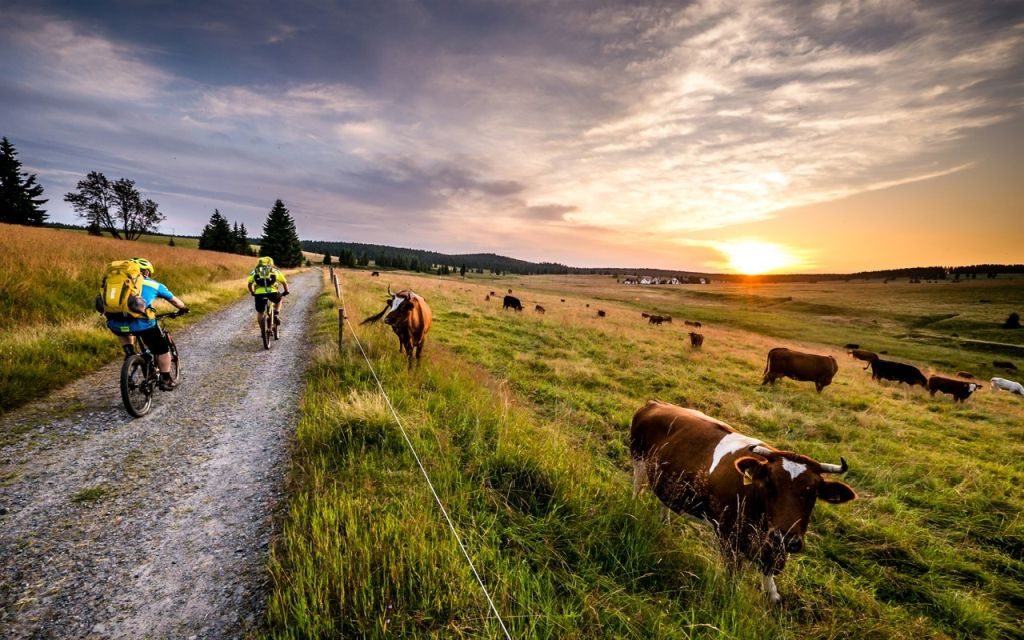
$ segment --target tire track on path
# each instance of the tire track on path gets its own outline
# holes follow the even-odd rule
[[[280,498],[308,353],[307,322],[321,288],[319,270],[295,276],[286,302],[281,337],[268,353],[261,345],[251,299],[243,300],[179,332],[168,322],[182,355],[182,385],[172,393],[157,393],[151,413],[132,420],[122,406],[117,382],[120,361],[81,379],[41,401],[0,418],[0,432],[9,434],[0,450],[0,546],[0,638],[239,638],[261,623],[267,592],[266,562],[275,507]]]

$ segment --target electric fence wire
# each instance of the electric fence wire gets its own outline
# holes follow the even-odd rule
[[[399,427],[404,439],[413,455],[419,468],[425,479],[428,486],[467,562],[502,630],[507,639],[511,640],[511,636],[482,578],[478,572],[448,512],[438,494],[430,478],[428,473],[407,433],[401,420],[360,342],[352,324],[346,316],[344,319],[376,383]],[[344,296],[341,295],[342,308],[345,309]]]

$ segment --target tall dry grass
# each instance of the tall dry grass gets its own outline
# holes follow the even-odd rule
[[[92,305],[107,265],[113,260],[144,256],[154,264],[156,277],[200,315],[246,293],[244,279],[255,260],[241,256],[89,236],[79,232],[0,224],[0,362],[0,410],[9,410],[117,357],[120,350]]]

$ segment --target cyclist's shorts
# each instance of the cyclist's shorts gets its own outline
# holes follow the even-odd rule
[[[254,295],[255,303],[255,308],[258,313],[263,313],[266,308],[268,299],[276,303],[280,302],[282,297],[281,292],[276,291],[272,293],[259,293]]]
[[[109,323],[108,326],[113,334],[121,336],[132,335],[137,336],[154,355],[162,355],[169,352],[169,343],[163,330],[158,325],[142,331],[131,332],[126,330],[122,331],[121,329],[127,326],[116,323]]]

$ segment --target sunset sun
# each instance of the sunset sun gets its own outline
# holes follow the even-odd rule
[[[793,255],[780,245],[757,241],[740,241],[725,245],[722,249],[729,261],[729,266],[738,273],[749,275],[756,275],[779,270],[795,265],[798,261]]]

